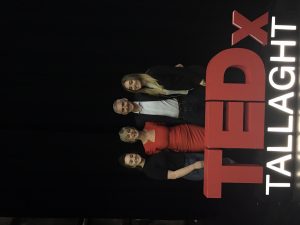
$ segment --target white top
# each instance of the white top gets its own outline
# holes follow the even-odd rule
[[[177,99],[173,98],[171,99],[164,100],[158,101],[145,101],[137,102],[139,101],[133,102],[140,106],[140,111],[134,113],[139,113],[143,114],[154,115],[166,116],[176,118],[180,117],[179,116],[179,105]]]
[[[187,95],[189,91],[190,90],[170,90],[164,89],[165,94],[168,95],[174,95],[178,94],[183,95]]]

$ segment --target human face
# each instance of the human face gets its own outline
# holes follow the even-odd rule
[[[125,89],[129,90],[134,91],[140,90],[142,88],[142,84],[141,84],[140,80],[134,79],[130,79],[132,80],[126,80],[123,85],[124,85]]]
[[[139,165],[140,165],[140,164],[142,161],[142,157],[138,154],[133,153],[129,153],[125,155],[124,161],[125,165],[127,165],[131,167],[135,167]]]
[[[134,110],[134,104],[131,102],[127,100],[129,99],[124,98],[122,99],[118,99],[115,104],[116,113],[124,115],[126,115]]]
[[[139,131],[137,129],[129,127],[125,127],[123,131],[125,136],[127,140],[131,142],[136,141],[139,135]]]

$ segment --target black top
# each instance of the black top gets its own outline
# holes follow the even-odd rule
[[[203,67],[199,66],[182,67],[166,66],[155,66],[150,68],[145,72],[156,79],[157,79],[159,84],[164,86],[165,89],[170,90],[189,90],[195,87],[199,86],[201,80],[204,79],[205,75],[205,70]]]
[[[150,178],[162,180],[167,180],[168,169],[173,171],[184,167],[185,165],[185,155],[181,153],[178,153],[166,150],[164,150],[147,158],[145,162],[144,166],[141,170]]]

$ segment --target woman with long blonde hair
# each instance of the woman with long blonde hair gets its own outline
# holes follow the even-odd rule
[[[122,85],[124,89],[130,92],[137,93],[143,93],[155,96],[183,95],[187,95],[189,91],[195,87],[200,86],[205,87],[204,72],[203,68],[199,67],[189,67],[185,68],[180,64],[174,67],[168,66],[160,66],[152,67],[144,73],[138,73],[128,74],[123,77],[121,81]]]

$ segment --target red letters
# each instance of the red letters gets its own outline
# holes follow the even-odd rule
[[[264,145],[265,81],[265,72],[264,65],[259,56],[250,50],[238,48],[233,48],[222,51],[218,54],[209,62],[206,77],[206,123],[205,127],[206,141],[204,176],[204,193],[207,198],[221,198],[221,187],[222,183],[263,183],[263,170],[261,166],[255,165],[238,165],[222,166],[222,151],[218,148],[255,149],[263,149]],[[245,77],[245,83],[224,83],[224,79],[225,71],[231,67],[241,69]]]
[[[259,56],[255,53],[247,49],[237,48],[232,48],[230,49],[224,50],[219,53],[211,59],[208,65],[206,73],[206,82],[208,87],[206,90],[206,100],[226,100],[249,101],[265,101],[265,70],[263,62]],[[226,70],[231,67],[238,68],[244,72],[245,78],[245,84],[224,83],[224,75]]]
[[[233,33],[232,36],[232,45],[234,45],[249,35],[260,43],[260,44],[265,45],[267,44],[267,32],[261,29],[261,27],[265,26],[268,22],[268,12],[264,14],[252,22],[235,10],[233,11],[232,20],[232,24],[239,28],[241,28],[240,29]]]
[[[216,55],[209,63],[207,69],[207,76],[206,81],[207,85],[206,92],[206,146],[209,148],[247,148],[264,149],[264,135],[265,81],[265,74],[264,65],[260,57],[250,50],[238,48],[232,48],[223,51]],[[224,83],[224,76],[226,69],[232,67],[239,68],[245,73],[245,84],[228,83]],[[223,115],[223,108],[226,103],[226,108],[225,115]],[[222,127],[224,123],[226,126]]]
[[[222,150],[215,150],[209,149],[211,150],[205,149],[205,162],[204,185],[204,193],[206,197],[211,198],[221,198],[221,191],[222,183],[263,183],[263,167],[256,165],[239,165],[235,164],[224,166],[222,166]]]

